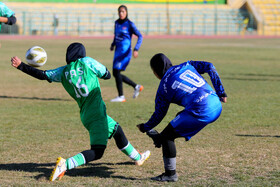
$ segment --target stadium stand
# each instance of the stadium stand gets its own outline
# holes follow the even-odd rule
[[[259,35],[274,36],[279,36],[280,34],[280,0],[229,0],[229,4],[232,8],[247,9],[250,14],[249,18],[245,18],[245,20],[249,19],[248,22],[249,29],[248,30],[252,29],[250,28],[256,29]],[[251,19],[253,15],[254,19]]]
[[[262,17],[263,27],[264,28],[260,29],[259,33],[265,35],[280,35],[280,0],[264,0],[266,1],[260,0],[252,0],[252,1],[261,17]]]
[[[214,3],[222,4],[226,4],[226,1],[228,0],[6,0],[9,2],[25,2],[32,3],[36,2],[47,3],[100,3],[104,4],[106,3],[117,4],[136,3],[164,3],[168,2],[171,3],[190,4],[216,4]]]
[[[235,9],[225,4],[204,4],[183,5],[169,4],[128,4],[129,13],[129,17],[137,26],[144,35],[163,35],[168,34],[173,35],[177,34],[186,35],[237,35],[241,34],[245,26],[244,21],[248,12],[246,11],[242,12],[238,9]],[[58,35],[81,35],[85,36],[90,35],[113,35],[113,30],[114,22],[118,17],[117,12],[118,4],[93,4],[81,3],[77,4],[69,3],[9,3],[9,5],[16,13],[18,20],[19,34],[26,35],[54,35],[54,27],[52,26],[55,14],[59,20],[58,31]]]

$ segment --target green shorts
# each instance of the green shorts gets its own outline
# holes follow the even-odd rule
[[[106,147],[108,139],[110,139],[113,135],[118,126],[118,123],[111,118],[111,117],[106,114],[106,107],[102,100],[98,105],[88,105],[81,110],[80,114],[81,120],[86,129],[89,131],[90,139],[90,145],[101,145]]]
[[[92,125],[89,131],[90,139],[90,145],[103,145],[106,147],[109,138],[110,139],[112,137],[117,129],[118,125],[118,123],[111,118],[111,117],[107,115],[106,125],[101,125],[101,123],[97,123],[94,125]]]

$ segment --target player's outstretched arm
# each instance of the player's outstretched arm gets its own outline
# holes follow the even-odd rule
[[[15,56],[11,58],[11,65],[16,68],[21,64],[21,60],[16,56]]]
[[[7,23],[8,22],[8,18],[6,17],[0,17],[0,23]]]
[[[41,70],[38,69],[28,65],[22,62],[21,59],[16,56],[11,58],[11,65],[16,68],[29,75],[40,80],[48,80],[47,75],[46,77],[45,71]]]

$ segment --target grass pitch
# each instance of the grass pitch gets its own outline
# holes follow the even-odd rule
[[[60,84],[37,80],[24,74],[10,66],[10,57],[17,55],[24,61],[24,55],[27,49],[34,45],[38,45],[44,48],[48,54],[48,62],[40,69],[52,69],[65,64],[65,55],[67,46],[72,42],[78,41],[84,43],[88,55],[105,64],[111,71],[113,55],[109,50],[112,39],[76,39],[42,39],[38,40],[26,39],[1,39],[0,78],[0,186],[156,186],[280,186],[280,126],[279,121],[280,105],[279,88],[280,76],[280,58],[279,53],[280,39],[185,39],[144,39],[138,58],[132,60],[124,74],[139,84],[144,85],[144,89],[136,100],[132,99],[133,89],[124,84],[124,93],[127,99],[127,103],[110,103],[110,99],[117,96],[114,79],[108,80],[100,80],[103,98],[107,106],[107,113],[120,123],[133,146],[141,151],[151,149],[151,157],[142,167],[135,166],[132,161],[118,150],[113,139],[109,141],[108,146],[102,159],[81,167],[68,171],[61,181],[49,182],[48,180],[58,155],[67,158],[89,148],[89,137],[80,120],[78,106],[68,95]],[[177,153],[177,170],[179,177],[179,181],[175,183],[160,183],[149,180],[149,178],[161,174],[163,170],[162,154],[160,149],[154,148],[152,142],[146,135],[139,132],[135,125],[147,121],[154,110],[154,100],[159,81],[154,76],[149,66],[149,59],[157,52],[164,52],[175,65],[188,60],[203,60],[213,62],[218,71],[228,95],[228,103],[223,104],[223,111],[221,116],[218,120],[201,131],[188,142],[181,139],[176,139]],[[182,107],[171,105],[168,114],[156,128],[160,132]],[[208,75],[204,76],[209,82]]]

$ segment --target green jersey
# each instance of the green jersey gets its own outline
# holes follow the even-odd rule
[[[15,14],[14,13],[14,12],[7,7],[4,3],[0,2],[0,17],[10,17]],[[0,31],[1,29],[1,23],[0,25]]]
[[[112,134],[117,123],[111,118],[106,114],[106,107],[101,95],[101,91],[100,86],[98,79],[105,75],[106,71],[106,67],[97,61],[89,57],[85,57],[77,60],[65,66],[52,70],[47,70],[46,74],[50,82],[61,82],[65,89],[73,99],[75,99],[79,106],[80,110],[80,116],[85,128],[89,131],[91,140],[91,145],[106,145],[108,139]]]

